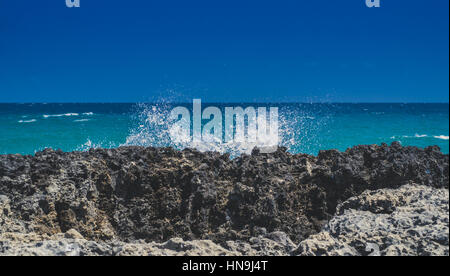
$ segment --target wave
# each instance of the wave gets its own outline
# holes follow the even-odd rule
[[[154,105],[139,104],[136,109],[134,115],[134,127],[131,128],[125,142],[120,146],[141,146],[164,147],[173,147],[178,149],[193,148],[203,152],[207,151],[211,151],[223,153],[229,153],[232,158],[244,154],[250,154],[255,147],[260,148],[262,152],[267,151],[271,151],[275,148],[275,144],[286,148],[291,151],[308,152],[310,148],[317,145],[317,137],[321,131],[326,125],[329,118],[325,116],[319,118],[308,112],[300,110],[285,110],[279,114],[278,127],[278,134],[270,132],[264,137],[258,137],[257,141],[253,141],[248,137],[255,137],[255,133],[251,132],[245,131],[245,140],[236,139],[229,142],[224,141],[215,137],[208,137],[212,139],[203,139],[199,142],[192,141],[192,133],[188,134],[184,131],[173,126],[173,122],[169,122],[170,115],[173,105],[164,103],[152,104]],[[226,114],[222,110],[222,115]]]
[[[19,123],[33,123],[37,121],[36,119],[31,119],[33,120],[21,120],[17,122]]]
[[[433,138],[443,140],[449,140],[449,136],[444,135],[432,136],[424,134],[416,134],[413,136],[404,135],[402,136],[392,136],[391,139],[395,139],[399,138],[399,137],[408,139],[415,138]]]
[[[48,114],[43,115],[44,118],[59,117],[64,117],[79,116],[79,114],[77,113],[67,113],[65,114],[60,114],[46,115]]]
[[[87,116],[92,116],[95,114],[92,112],[85,112],[87,113],[83,113],[82,115]]]
[[[444,140],[449,140],[449,136],[441,135],[439,136],[434,136],[434,138]]]
[[[245,153],[250,154],[257,143],[243,141],[235,142],[224,142],[220,139],[214,137],[210,137],[199,142],[193,140],[190,134],[186,133],[183,129],[178,129],[169,122],[167,118],[170,118],[170,113],[172,109],[172,105],[162,104],[157,104],[149,106],[141,104],[137,114],[138,128],[132,129],[123,146],[139,146],[172,147],[180,149],[190,148],[194,148],[202,152],[213,151],[223,153],[228,153],[232,156],[236,156]]]
[[[407,135],[395,136],[389,137],[392,139],[407,138],[405,139],[418,138],[425,138],[429,136],[425,134],[424,135],[420,134],[416,134],[413,136]]]
[[[77,120],[74,120],[74,122],[87,122],[92,120],[89,119],[81,119]]]

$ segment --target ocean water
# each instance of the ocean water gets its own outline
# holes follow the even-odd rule
[[[185,147],[195,147],[201,150],[212,150],[231,153],[237,155],[252,150],[245,145],[206,144],[201,145],[189,143],[182,144],[173,142],[167,133],[170,126],[168,116],[171,109],[179,104],[159,103],[155,104],[0,104],[0,154],[32,154],[46,148],[60,149],[64,151],[83,151],[92,148],[112,148],[125,145],[156,146],[171,146],[181,149]],[[332,149],[344,150],[355,145],[390,143],[397,140],[404,145],[423,147],[438,145],[444,153],[449,153],[449,104],[335,104],[203,104],[203,108],[210,106],[218,106],[223,110],[227,106],[279,107],[279,115],[280,143],[293,153],[317,154],[319,150]],[[191,109],[193,104],[182,104]]]

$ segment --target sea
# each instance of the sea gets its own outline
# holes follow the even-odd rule
[[[232,145],[224,143],[209,144],[175,143],[168,132],[170,128],[169,113],[175,106],[184,106],[192,111],[192,103],[175,103],[159,102],[157,103],[137,103],[115,104],[110,103],[66,104],[0,104],[0,154],[33,154],[47,148],[60,149],[64,151],[87,151],[93,148],[114,148],[122,146],[145,146],[185,148],[196,148],[202,151],[217,151],[223,153],[227,152],[234,156],[251,152],[252,148],[247,145]],[[343,151],[355,145],[390,143],[397,141],[406,146],[416,146],[422,148],[434,145],[439,146],[444,153],[449,154],[449,103],[441,104],[339,103],[285,103],[281,104],[267,103],[252,104],[246,103],[224,104],[204,103],[202,107],[215,106],[223,110],[227,107],[277,107],[279,115],[279,144],[288,148],[290,152],[317,155],[320,150],[335,149]]]

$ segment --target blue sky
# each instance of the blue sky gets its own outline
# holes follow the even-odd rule
[[[0,102],[137,102],[168,98],[175,101],[190,101],[194,96],[210,102],[305,102],[449,102],[449,0],[381,0],[382,7],[369,9],[365,5],[365,0],[225,0],[144,0],[81,0],[81,8],[66,9],[65,0],[46,0],[26,1],[0,0]]]

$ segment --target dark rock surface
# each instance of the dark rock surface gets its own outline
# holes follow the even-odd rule
[[[333,150],[321,152],[318,156],[302,155],[292,155],[281,148],[273,154],[263,154],[255,150],[251,156],[244,155],[231,161],[229,156],[216,153],[201,153],[194,150],[177,151],[167,148],[126,147],[115,149],[97,149],[86,152],[63,153],[59,151],[47,150],[38,153],[34,156],[0,155],[0,204],[8,202],[0,219],[0,233],[11,232],[31,233],[51,236],[74,229],[87,240],[94,242],[116,241],[131,242],[142,240],[146,242],[166,242],[173,238],[181,238],[187,241],[200,240],[210,240],[223,246],[230,241],[249,241],[253,237],[278,231],[286,233],[291,240],[297,244],[320,231],[336,212],[336,207],[349,198],[360,195],[365,191],[389,188],[394,189],[410,183],[448,189],[449,183],[449,156],[441,153],[437,146],[424,149],[403,146],[395,142],[391,146],[385,145],[358,146],[343,152]]]
[[[421,185],[408,184],[396,189],[382,189],[374,191],[366,191],[359,196],[353,197],[338,206],[337,214],[327,224],[320,233],[311,236],[297,245],[283,232],[266,233],[262,230],[259,235],[247,241],[229,241],[219,244],[209,240],[201,240],[185,241],[180,238],[173,238],[163,243],[141,241],[125,242],[116,240],[106,241],[95,241],[87,240],[74,229],[51,236],[44,234],[14,232],[0,233],[0,256],[158,256],[320,256],[449,256],[449,196],[448,189],[438,189]],[[8,209],[8,202],[3,200],[0,210]]]

